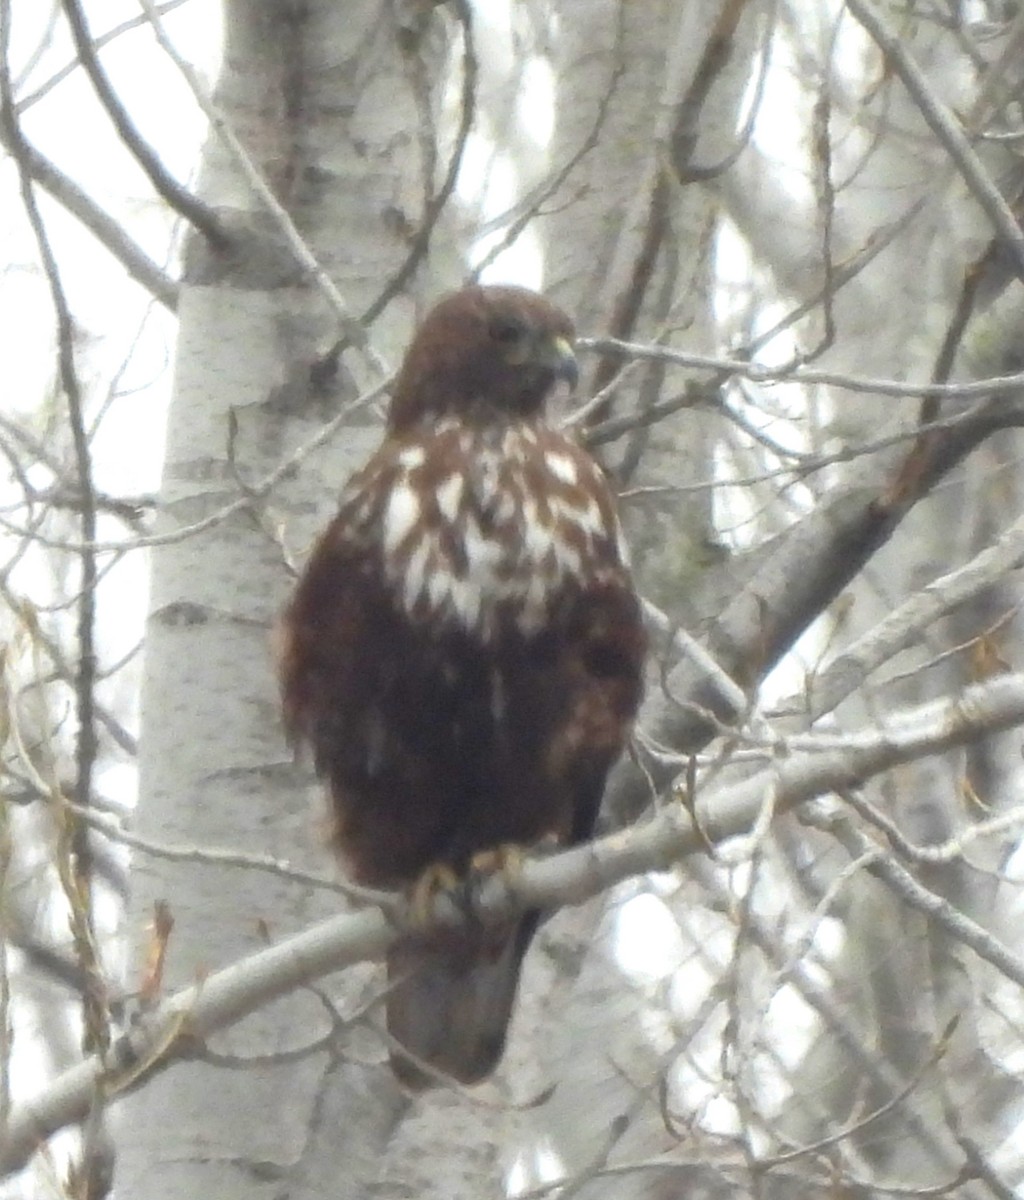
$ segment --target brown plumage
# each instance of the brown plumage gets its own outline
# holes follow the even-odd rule
[[[575,442],[544,422],[543,403],[559,377],[575,379],[571,323],[562,312],[533,292],[511,287],[469,287],[438,302],[414,336],[395,386],[384,442],[343,491],[340,510],[316,546],[282,621],[281,676],[286,723],[293,738],[310,742],[333,807],[335,844],[354,880],[377,887],[408,887],[436,863],[464,872],[478,853],[503,846],[577,843],[593,830],[607,771],[624,746],[640,697],[644,640],[611,492],[598,466]],[[490,1073],[502,1053],[523,955],[541,914],[531,913],[502,929],[467,928],[407,936],[389,954],[388,1028],[397,1042],[435,1069],[470,1084]],[[431,1079],[397,1050],[392,1065],[404,1082],[421,1087]]]

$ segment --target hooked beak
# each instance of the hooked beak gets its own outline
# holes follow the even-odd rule
[[[555,336],[545,342],[543,364],[553,371],[556,378],[567,382],[571,390],[575,390],[579,376],[579,367],[570,341],[563,336]]]

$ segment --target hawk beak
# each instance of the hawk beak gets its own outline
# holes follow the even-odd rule
[[[575,390],[579,376],[579,367],[571,344],[568,339],[562,336],[557,336],[546,342],[544,364],[552,369],[556,377],[567,382],[571,390]]]

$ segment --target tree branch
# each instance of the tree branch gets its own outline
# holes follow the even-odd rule
[[[54,73],[36,89],[18,100],[16,110],[19,116],[32,106],[40,101],[65,79],[81,66],[80,58],[75,57]],[[144,14],[124,20],[93,40],[93,46],[97,52],[126,33],[138,28],[148,21],[148,17]],[[158,10],[161,15],[170,13],[190,0],[165,0]],[[53,10],[55,19],[57,10]]]
[[[996,429],[1020,422],[1014,405],[995,399],[962,416],[961,420],[921,440],[894,465],[890,458],[870,468],[864,465],[844,489],[831,493],[809,514],[736,565],[726,595],[695,596],[692,611],[713,614],[702,642],[720,669],[751,693],[808,625],[840,593],[893,534],[907,514],[947,472]],[[656,742],[692,754],[716,732],[707,714],[732,724],[740,711],[725,703],[717,684],[690,655],[669,671],[663,694],[651,694],[641,713],[641,726]],[[613,775],[605,795],[602,818],[610,825],[626,825],[650,802],[652,784],[657,791],[669,785],[678,770],[678,763],[651,763],[649,776],[624,761]]]
[[[934,94],[924,73],[904,47],[900,38],[893,34],[868,0],[846,0],[846,6],[880,49],[888,67],[897,75],[916,104],[924,120],[949,155],[973,196],[986,215],[1015,264],[1017,277],[1024,280],[1024,234],[1005,200],[978,157],[951,110]]]
[[[484,883],[470,919],[487,925],[503,923],[528,908],[552,909],[584,901],[630,876],[667,868],[712,844],[751,833],[762,811],[770,789],[776,814],[824,793],[858,788],[866,779],[901,763],[944,751],[1024,722],[1024,674],[1005,675],[948,698],[890,715],[883,729],[850,735],[845,746],[830,751],[799,753],[780,760],[747,781],[708,793],[700,802],[699,827],[682,805],[671,805],[642,825],[559,854],[527,862],[514,883],[498,875]],[[86,1115],[97,1089],[113,1098],[188,1054],[196,1041],[234,1023],[280,995],[357,962],[379,959],[411,921],[401,902],[391,912],[378,908],[337,916],[221,970],[173,996],[141,1018],[113,1044],[107,1057],[93,1056],[61,1075],[32,1101],[14,1108],[0,1144],[0,1173],[9,1174],[23,1167],[44,1139]],[[968,918],[959,913],[949,932],[1012,980],[1024,985],[1024,963]],[[468,919],[451,900],[441,896],[427,927],[455,926]],[[914,881],[914,889],[901,888],[918,908],[945,916],[928,897],[938,898]]]
[[[14,119],[13,115],[0,123],[0,142],[39,186],[68,211],[93,235],[124,268],[127,273],[170,311],[176,311],[178,299],[178,286],[125,232],[122,226],[100,207],[73,181],[60,171],[23,136],[16,140],[11,138],[10,129]]]
[[[889,661],[931,624],[1024,565],[1024,517],[1002,532],[993,545],[986,548],[965,564],[929,583],[837,654],[823,671],[812,677],[799,706],[807,721],[813,721],[832,711],[876,669]]]
[[[710,370],[727,376],[736,376],[763,384],[778,383],[831,386],[847,391],[919,400],[923,396],[964,400],[982,398],[1001,393],[1020,391],[1024,386],[1024,372],[997,376],[956,384],[902,382],[898,380],[856,375],[811,367],[771,367],[746,358],[735,358],[695,353],[657,344],[630,342],[615,338],[580,337],[576,344],[580,348],[602,354],[661,362],[688,368]]]
[[[57,336],[58,376],[66,401],[79,489],[82,500],[79,523],[83,545],[92,545],[96,534],[96,510],[93,492],[91,453],[84,418],[84,404],[74,356],[74,323],[55,256],[36,201],[33,182],[18,155],[20,193],[29,223],[35,239],[54,308]],[[95,642],[97,563],[92,550],[80,554],[80,585],[75,604],[78,660],[74,671],[75,718],[75,798],[81,809],[91,807],[97,744],[94,688],[97,668]],[[94,933],[92,900],[93,866],[88,827],[70,817],[67,825],[69,876],[65,879],[61,863],[61,880],[67,894],[72,935],[79,963],[92,986],[83,992],[86,1045],[93,1047],[106,1045],[106,1012],[100,997],[103,990]],[[8,65],[9,14],[5,12],[0,38],[0,105],[10,138],[18,146],[22,134],[15,117]]]
[[[215,212],[191,193],[169,174],[158,156],[137,130],[120,98],[112,86],[100,62],[79,0],[61,0],[80,60],[100,101],[125,145],[142,169],[159,195],[206,237],[210,245],[223,250],[229,245],[229,238]]]
[[[295,260],[316,284],[332,309],[348,339],[360,352],[377,376],[386,377],[391,373],[370,342],[362,325],[351,313],[349,307],[337,286],[319,262],[284,205],[279,201],[227,121],[207,93],[196,70],[182,56],[168,35],[153,0],[140,0],[158,44],[178,69],[197,103],[226,147],[255,195],[276,224]]]

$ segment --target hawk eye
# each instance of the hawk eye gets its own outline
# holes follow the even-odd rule
[[[491,321],[489,332],[492,339],[506,345],[513,345],[522,338],[525,332],[525,325],[515,318],[499,317]]]

